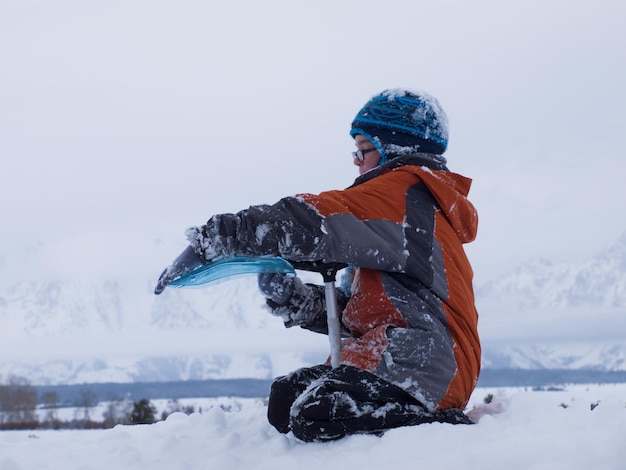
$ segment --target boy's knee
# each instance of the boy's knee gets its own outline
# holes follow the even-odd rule
[[[268,412],[267,414],[269,423],[282,433],[288,433],[290,429],[290,412],[294,402],[310,384],[314,380],[329,370],[330,366],[317,366],[313,367],[300,369],[289,374],[275,379],[271,386],[268,404]]]
[[[301,396],[292,407],[290,417],[290,426],[294,436],[303,441],[308,442],[316,442],[340,439],[346,435],[345,429],[342,427],[341,419],[337,420],[337,416],[338,408],[343,408],[338,405],[336,393],[328,395],[317,395],[313,393],[306,393]]]

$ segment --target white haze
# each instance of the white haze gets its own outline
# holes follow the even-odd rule
[[[155,277],[183,245],[185,227],[203,222],[212,213],[241,210],[250,204],[272,202],[285,195],[345,187],[357,176],[349,155],[354,145],[347,132],[354,114],[370,96],[387,87],[422,88],[440,99],[450,118],[451,136],[448,158],[452,169],[475,179],[471,195],[480,213],[479,239],[468,248],[479,281],[490,280],[530,257],[583,258],[609,243],[626,228],[622,216],[626,208],[621,192],[625,147],[626,63],[621,59],[626,33],[621,23],[626,6],[615,1],[427,2],[321,1],[306,5],[285,1],[183,2],[47,2],[0,2],[0,149],[3,165],[0,175],[0,255],[27,250],[39,242],[50,243],[62,261],[42,257],[36,265],[23,266],[27,274],[95,271],[141,279]],[[141,245],[156,238],[165,241],[161,251],[146,253]],[[2,283],[16,274],[0,272]]]

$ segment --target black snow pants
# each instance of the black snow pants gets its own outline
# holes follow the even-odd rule
[[[325,365],[320,365],[309,368],[302,368],[282,377],[276,378],[271,387],[268,408],[268,421],[281,433],[292,431],[297,438],[307,442],[336,440],[350,434],[366,433],[381,435],[386,429],[434,422],[445,422],[455,424],[474,424],[463,412],[457,409],[441,410],[431,413],[416,399],[400,388],[368,372],[351,366],[343,365],[333,369]]]

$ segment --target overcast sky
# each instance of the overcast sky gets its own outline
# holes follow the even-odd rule
[[[587,258],[615,241],[626,229],[626,198],[623,193],[626,170],[626,27],[626,3],[618,1],[336,1],[67,1],[0,0],[0,262],[40,242],[58,256],[42,256],[31,269],[40,271],[88,263],[104,272],[127,267],[143,277],[156,276],[184,244],[185,227],[202,223],[213,213],[236,211],[252,204],[273,202],[286,195],[347,187],[358,174],[350,156],[354,144],[348,133],[351,120],[368,98],[386,88],[406,87],[429,92],[441,100],[450,120],[449,168],[474,179],[470,196],[480,212],[479,239],[467,248],[479,281],[491,279],[529,259],[577,260]],[[162,249],[145,250],[161,239]]]

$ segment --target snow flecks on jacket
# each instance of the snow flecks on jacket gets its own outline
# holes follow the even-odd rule
[[[472,180],[445,170],[433,170],[423,166],[393,162],[393,167],[384,166],[358,178],[354,185],[344,190],[288,197],[271,206],[253,206],[236,214],[227,214],[212,218],[198,234],[198,245],[208,253],[212,250],[223,256],[280,256],[291,261],[330,261],[355,266],[350,296],[341,300],[341,318],[344,338],[341,362],[368,371],[405,390],[431,409],[438,407],[464,407],[475,385],[480,367],[480,347],[472,285],[472,271],[462,246],[476,237],[478,219],[476,211],[467,198]],[[298,317],[302,327],[324,333],[325,315],[322,289],[312,289],[308,291],[319,299],[297,307],[308,311]]]

